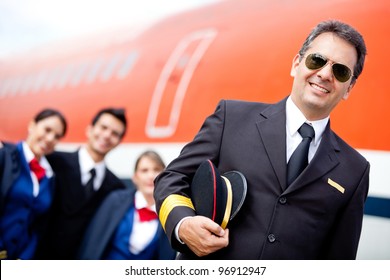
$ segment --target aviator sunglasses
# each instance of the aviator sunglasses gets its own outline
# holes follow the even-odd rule
[[[314,54],[309,54],[306,58],[305,63],[306,67],[311,70],[317,70],[323,68],[329,61],[327,58],[317,53],[312,53]],[[338,63],[332,63],[331,61],[332,71],[334,76],[338,81],[343,83],[348,81],[352,75],[352,71],[346,66],[342,64]]]

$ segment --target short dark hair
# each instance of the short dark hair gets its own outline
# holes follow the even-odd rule
[[[365,58],[367,51],[365,43],[362,35],[355,29],[349,25],[345,23],[341,22],[337,20],[328,20],[319,23],[311,32],[306,39],[301,48],[299,53],[301,60],[308,49],[310,45],[319,35],[323,33],[330,32],[334,34],[340,38],[345,40],[355,47],[357,54],[357,62],[354,68],[353,73],[353,77],[350,83],[354,83],[363,70]]]
[[[34,118],[34,122],[37,123],[42,120],[53,116],[57,116],[60,120],[63,126],[63,130],[62,137],[66,134],[67,128],[67,122],[63,114],[57,110],[50,108],[45,108],[36,114]]]
[[[123,123],[124,127],[124,130],[121,136],[122,139],[124,135],[125,135],[127,127],[127,122],[125,114],[125,109],[121,108],[116,108],[110,107],[112,108],[105,108],[98,111],[97,114],[93,117],[92,122],[93,127],[99,119],[103,114],[109,114],[113,116]]]

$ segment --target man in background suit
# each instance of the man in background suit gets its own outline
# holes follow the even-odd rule
[[[363,38],[353,27],[334,20],[320,23],[314,28],[293,60],[291,74],[294,78],[291,94],[279,103],[271,104],[237,101],[221,101],[212,115],[207,118],[193,141],[184,147],[180,155],[156,179],[155,198],[160,220],[173,247],[182,253],[180,259],[355,259],[361,230],[364,204],[368,192],[370,164],[361,155],[331,130],[329,116],[334,107],[342,100],[346,100],[363,68],[366,50]],[[210,219],[197,215],[191,201],[191,181],[198,166],[206,159],[210,159],[222,173],[232,170],[238,170],[246,176],[248,186],[246,199],[241,209],[225,230]],[[295,149],[302,141],[300,126],[309,127],[311,143],[305,157],[309,164],[291,183],[287,183],[288,163]]]
[[[125,188],[124,184],[107,168],[104,160],[106,155],[119,144],[126,132],[127,123],[124,110],[115,108],[107,108],[99,111],[91,122],[86,131],[88,142],[76,152],[56,152],[47,157],[56,175],[56,191],[47,233],[38,251],[38,259],[75,259],[85,230],[92,216],[105,197],[113,190]]]

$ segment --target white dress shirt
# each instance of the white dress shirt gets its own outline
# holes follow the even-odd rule
[[[303,114],[294,103],[289,96],[286,103],[286,163],[288,162],[292,154],[297,147],[301,142],[302,138],[298,131],[298,130],[305,122],[312,126],[315,132],[315,136],[310,144],[308,158],[308,162],[310,163],[320,144],[322,137],[324,131],[329,120],[329,116],[323,119],[315,121],[308,121]]]
[[[50,165],[45,156],[41,156],[39,163],[41,167],[45,169],[45,176],[50,179],[53,175],[53,171]],[[24,156],[28,164],[35,156],[26,142],[22,142],[22,145]],[[39,195],[39,190],[40,190],[38,178],[36,177],[35,173],[30,170],[30,174],[32,179],[33,185],[33,196],[36,197]]]
[[[132,231],[130,234],[129,243],[129,250],[134,254],[139,254],[153,239],[157,231],[158,225],[158,219],[153,220],[145,222],[140,222],[138,213],[134,210],[134,219]],[[135,209],[139,209],[147,207],[147,202],[141,192],[137,191],[135,194]],[[148,208],[156,213],[156,207],[154,205]]]
[[[81,147],[78,154],[79,158],[80,169],[81,175],[81,181],[84,186],[85,186],[91,177],[90,169],[95,168],[96,172],[96,175],[94,181],[94,190],[97,191],[100,187],[102,184],[105,174],[106,166],[104,161],[103,161],[96,163],[94,161],[87,151],[85,147]]]

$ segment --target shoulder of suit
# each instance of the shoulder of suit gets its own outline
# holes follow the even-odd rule
[[[264,108],[275,104],[268,103],[256,102],[252,101],[236,100],[221,100],[221,102],[224,101],[227,107],[237,107],[252,108],[256,108],[256,109],[260,108]]]
[[[105,174],[106,179],[110,181],[111,182],[116,185],[120,185],[121,190],[122,189],[125,189],[126,187],[125,185],[120,178],[115,175],[111,170],[106,167],[106,176]]]
[[[54,152],[46,156],[47,159],[55,172],[57,172],[64,168],[66,166],[70,167],[79,168],[78,159],[77,153],[73,152],[55,151]]]
[[[129,189],[114,189],[109,192],[101,206],[98,208],[102,209],[106,209],[112,212],[114,205],[116,210],[124,208],[127,208],[133,203],[134,199],[134,192]]]
[[[260,112],[264,111],[267,108],[274,105],[274,104],[256,102],[237,100],[221,100],[219,104],[219,106],[223,106],[225,111],[228,113],[233,115],[238,114],[242,115],[243,114],[250,115],[254,114],[256,115]]]
[[[11,150],[16,150],[17,148],[16,144],[10,142],[6,142],[2,141],[0,147],[0,149],[7,149],[13,151]]]
[[[110,194],[109,196],[116,197],[124,198],[128,199],[129,197],[132,201],[134,199],[135,191],[135,190],[127,188],[123,189],[121,189],[113,190]]]
[[[0,149],[0,157],[6,157],[6,155],[13,161],[17,161],[19,153],[17,146],[17,145],[14,144],[9,142],[2,142],[3,145],[2,146]]]
[[[346,156],[348,156],[351,162],[362,162],[366,163],[367,161],[367,159],[358,151],[345,141],[338,135],[332,130],[332,133],[339,146],[340,151],[342,154],[346,154]]]
[[[9,171],[10,169],[14,176],[18,176],[22,163],[21,165],[20,157],[20,153],[16,145],[12,143],[8,142],[2,142],[3,144],[2,148],[0,148],[0,173],[2,173],[7,166],[8,164],[8,169]]]

